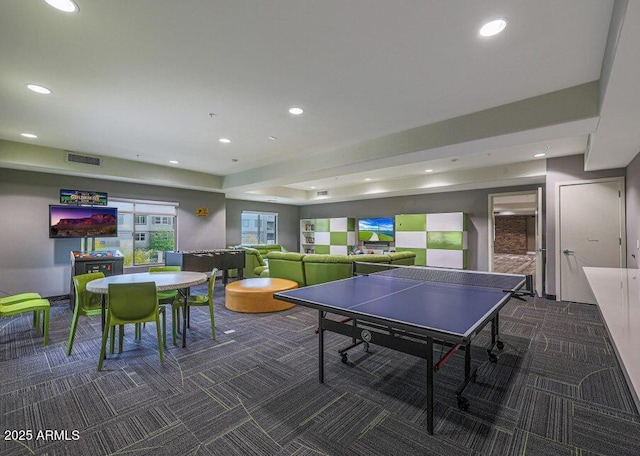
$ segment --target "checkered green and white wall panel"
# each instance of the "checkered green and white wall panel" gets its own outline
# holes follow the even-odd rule
[[[301,245],[301,252],[308,252],[312,251],[318,254],[347,254],[356,244],[355,218],[340,217],[342,218],[310,219],[301,220],[301,239],[309,238],[309,234],[304,232],[303,228],[313,223],[314,229],[312,236],[314,242]]]
[[[464,213],[456,213],[420,214],[407,214],[397,215],[395,219],[396,227],[396,251],[413,251],[417,254],[415,264],[437,267],[460,268],[467,268],[467,218]]]

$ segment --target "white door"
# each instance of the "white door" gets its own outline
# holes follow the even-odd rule
[[[625,259],[623,254],[624,238],[623,224],[624,210],[622,194],[624,182],[620,179],[559,185],[559,238],[557,244],[559,251],[559,266],[560,275],[558,284],[561,300],[596,304],[595,299],[584,274],[583,267],[623,267]]]
[[[542,202],[543,194],[542,187],[539,187],[537,192],[535,220],[535,253],[536,257],[535,272],[535,280],[534,289],[537,296],[543,296],[543,291],[544,285],[543,281],[544,259],[544,252],[542,234],[543,230],[542,225],[543,221]]]

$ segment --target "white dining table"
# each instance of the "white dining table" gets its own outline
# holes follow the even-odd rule
[[[117,275],[110,276],[88,282],[85,289],[90,292],[103,295],[102,302],[102,323],[103,329],[105,322],[105,301],[104,296],[108,294],[108,288],[110,284],[130,284],[146,282],[155,282],[157,291],[178,290],[183,300],[183,323],[182,328],[183,348],[186,348],[187,305],[190,287],[201,284],[207,281],[209,275],[199,272],[173,271],[165,271],[161,272],[152,272]]]

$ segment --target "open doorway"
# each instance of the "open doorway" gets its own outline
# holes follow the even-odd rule
[[[542,296],[542,265],[543,261],[541,231],[541,192],[537,190],[524,192],[493,194],[489,195],[489,210],[490,214],[489,233],[489,270],[495,272],[522,274],[532,276],[533,280],[532,284],[537,294]]]

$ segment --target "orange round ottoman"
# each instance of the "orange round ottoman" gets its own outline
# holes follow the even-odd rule
[[[225,287],[225,305],[229,310],[246,313],[258,313],[279,311],[288,309],[294,306],[295,304],[273,299],[273,293],[297,288],[297,282],[285,279],[275,278],[252,278],[232,282]]]

